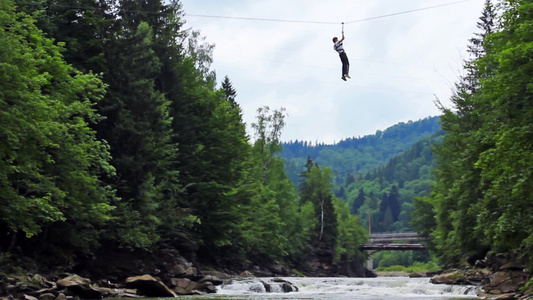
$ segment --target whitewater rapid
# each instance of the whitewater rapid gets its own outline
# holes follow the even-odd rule
[[[291,283],[298,288],[297,292],[284,293],[278,278],[254,278],[231,280],[218,287],[217,294],[213,295],[213,299],[344,299],[364,299],[381,300],[414,299],[424,300],[435,299],[481,299],[476,296],[477,286],[441,285],[431,284],[428,278],[388,277],[366,278],[317,278],[295,277],[280,278]]]

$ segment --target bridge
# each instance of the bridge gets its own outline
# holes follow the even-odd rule
[[[360,246],[360,249],[364,251],[367,250],[368,258],[366,266],[369,270],[373,270],[373,260],[371,255],[379,251],[386,250],[396,250],[400,251],[407,250],[417,250],[419,251],[426,250],[426,246],[421,243],[422,241],[417,233],[380,233],[378,234],[371,234],[369,242]]]
[[[372,250],[376,251],[387,250],[426,250],[426,246],[421,243],[421,240],[417,233],[382,233],[378,234],[371,234],[370,238],[369,243],[361,245],[360,250]]]

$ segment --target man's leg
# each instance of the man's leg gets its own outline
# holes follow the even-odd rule
[[[343,76],[350,78],[349,73],[349,62],[346,53],[341,53],[341,60],[343,64]]]
[[[342,53],[339,53],[339,58],[340,56],[342,64],[341,73],[342,71],[341,78],[342,80],[346,81],[346,76],[343,75],[347,73],[344,73],[345,69],[344,57],[346,57],[346,54]]]

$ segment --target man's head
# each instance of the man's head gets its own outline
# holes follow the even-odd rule
[[[338,38],[337,37],[333,37],[332,41],[334,42],[332,43],[336,43],[338,40]]]

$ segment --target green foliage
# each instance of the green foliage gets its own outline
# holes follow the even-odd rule
[[[368,232],[360,225],[360,221],[358,217],[351,214],[348,204],[339,199],[335,198],[335,211],[338,217],[338,235],[335,253],[335,260],[339,262],[346,263],[354,262],[357,259],[363,256],[363,255],[359,249],[360,246],[368,241]]]
[[[413,198],[425,196],[430,192],[433,179],[431,170],[435,166],[431,147],[441,142],[445,131],[439,130],[439,118],[435,117],[415,122],[401,123],[375,135],[342,141],[336,145],[317,145],[313,146],[305,142],[296,142],[284,144],[283,156],[286,163],[286,170],[290,177],[295,179],[294,172],[301,172],[303,161],[303,155],[313,153],[318,156],[317,161],[323,161],[325,156],[329,157],[333,165],[328,165],[336,174],[336,184],[335,195],[342,199],[350,205],[352,214],[358,215],[364,227],[368,227],[368,214],[370,214],[373,232],[388,231],[400,232],[413,230],[411,224],[411,213],[414,209]],[[389,206],[391,211],[386,213]]]
[[[0,4],[0,77],[0,218],[0,235],[10,237],[0,241],[1,251],[20,249],[30,254],[54,254],[59,260],[72,261],[78,253],[94,251],[99,245],[109,251],[119,248],[152,250],[171,246],[183,252],[194,252],[206,263],[242,265],[257,262],[286,261],[297,266],[305,260],[315,246],[337,251],[339,261],[354,261],[365,236],[356,216],[350,215],[348,205],[334,197],[332,186],[333,174],[330,169],[308,165],[305,184],[309,193],[301,199],[295,184],[286,174],[284,161],[278,156],[281,150],[280,136],[285,123],[284,109],[274,110],[262,106],[258,111],[254,145],[250,144],[236,97],[237,92],[227,76],[217,89],[215,72],[210,71],[213,45],[206,43],[199,31],[184,30],[180,1],[122,1],[59,0],[49,2],[5,1]]]
[[[99,233],[94,227],[109,221],[113,207],[109,203],[115,199],[113,189],[100,180],[114,173],[114,169],[109,163],[110,158],[107,145],[96,137],[90,126],[102,118],[94,110],[94,104],[103,98],[104,85],[98,77],[92,74],[82,74],[64,62],[60,53],[62,49],[35,27],[33,19],[24,13],[16,12],[12,1],[2,1],[0,11],[0,42],[3,46],[0,57],[0,126],[2,130],[0,148],[0,214],[2,222],[14,234],[22,231],[28,238],[38,234],[46,227],[49,236],[62,235],[62,241],[84,251],[96,244]]]
[[[414,261],[413,265],[407,267],[402,265],[393,265],[385,267],[386,266],[380,266],[375,269],[378,272],[404,272],[408,273],[419,272],[433,272],[441,270],[441,267],[436,263],[432,261],[431,261],[427,263],[418,262]]]
[[[431,259],[428,252],[425,252],[408,250],[406,251],[381,251],[376,253],[372,255],[373,261],[374,259],[374,264],[379,266],[378,269],[382,269],[400,265],[406,268],[415,268],[418,266],[433,266],[435,263],[431,261]]]
[[[313,166],[304,175],[305,179],[300,188],[300,198],[302,203],[311,202],[315,209],[315,213],[314,217],[317,221],[317,226],[314,233],[314,242],[318,242],[322,243],[331,249],[334,249],[338,233],[338,221],[336,213],[333,206],[333,195],[331,189],[332,174],[331,169],[327,168],[322,169],[317,166]]]
[[[533,5],[527,1],[500,1],[499,7],[502,12],[498,22],[498,28],[494,28],[495,9],[488,1],[478,27],[483,31],[474,39],[473,58],[467,65],[468,75],[460,80],[453,98],[454,110],[442,107],[444,114],[442,121],[446,134],[442,145],[436,148],[438,163],[435,186],[431,195],[416,202],[417,227],[431,226],[432,230],[426,230],[424,234],[432,238],[433,249],[445,264],[460,264],[465,255],[473,257],[484,255],[488,251],[507,251],[518,250],[523,253],[530,253],[533,245],[531,241],[532,231],[531,204],[533,187],[532,174],[533,157],[532,146],[532,92],[531,88],[533,36],[531,29],[533,22]]]
[[[261,260],[271,262],[285,258],[295,263],[299,263],[303,261],[309,248],[309,241],[316,223],[314,216],[314,207],[311,203],[300,207],[295,186],[285,174],[283,161],[275,155],[281,150],[279,146],[279,138],[284,122],[283,109],[271,111],[267,108],[258,109],[257,122],[255,126],[257,140],[254,144],[253,151],[254,164],[253,171],[247,178],[253,178],[258,188],[252,195],[252,202],[245,214],[246,218],[243,228],[251,256]]]
[[[281,132],[285,124],[284,119],[284,113],[285,109],[275,110],[270,114],[270,107],[266,106],[258,109],[257,122],[252,124],[252,127],[255,131],[256,140],[253,147],[259,152],[263,169],[263,182],[267,181],[266,173],[270,167],[270,165],[274,159],[274,155],[281,150],[280,140]]]

